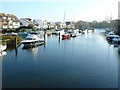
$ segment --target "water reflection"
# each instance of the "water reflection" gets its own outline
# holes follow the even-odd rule
[[[4,51],[0,53],[0,89],[2,89],[2,62],[3,58],[7,55],[7,52]]]
[[[8,52],[4,51],[0,53],[0,60],[1,60],[8,54],[6,53]]]
[[[0,56],[0,90],[2,90],[2,58]]]
[[[31,49],[33,53],[33,55],[35,58],[38,54],[38,48],[40,47],[36,47]]]
[[[59,42],[60,44],[61,39],[59,36]]]
[[[70,38],[71,37],[67,38],[62,38],[62,40],[69,40]]]
[[[16,58],[18,55],[18,47],[16,47],[15,50]]]

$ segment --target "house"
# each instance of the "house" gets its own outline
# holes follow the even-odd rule
[[[3,29],[7,29],[8,27],[8,22],[7,15],[3,13],[0,13],[0,28]]]
[[[20,23],[19,20],[15,15],[11,14],[7,14],[7,15],[4,13],[0,13],[0,29],[6,29],[19,28],[20,27]]]
[[[66,23],[66,27],[67,29],[71,29],[75,28],[74,22],[67,21],[69,22],[64,22]]]
[[[57,27],[54,22],[47,22],[47,25],[49,29],[57,29]]]
[[[61,29],[66,28],[66,24],[61,22],[55,22],[55,24],[57,27],[57,29]]]
[[[8,24],[8,28],[19,28],[20,27],[20,23],[18,19],[15,15],[11,14],[7,14],[7,17],[9,21]]]
[[[35,19],[34,18],[33,23],[35,28],[38,29],[45,29],[49,28],[50,24],[47,20]]]
[[[20,21],[20,25],[23,26],[27,26],[28,27],[30,25],[34,25],[32,21],[32,19],[28,18],[21,18]]]
[[[41,19],[34,19],[33,21],[34,27],[35,29],[40,30],[42,29],[43,23]]]
[[[43,20],[43,24],[42,28],[45,29],[49,28],[48,27],[47,22],[47,20]]]

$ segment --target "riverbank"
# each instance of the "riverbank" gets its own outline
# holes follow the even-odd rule
[[[2,36],[2,43],[3,45],[6,44],[8,48],[9,47],[15,47],[15,46],[20,44],[23,39],[22,37],[16,36],[4,35],[0,35],[1,38]]]

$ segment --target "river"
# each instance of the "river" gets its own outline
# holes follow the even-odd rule
[[[22,49],[23,45],[19,46],[17,50],[13,49],[8,49],[6,50],[7,54],[6,56],[2,58],[2,78],[2,82],[3,88],[118,88],[118,61],[120,60],[120,56],[118,53],[118,48],[113,45],[109,44],[105,39],[104,30],[95,30],[97,31],[93,33],[91,31],[90,33],[81,35],[77,37],[68,39],[69,40],[63,40],[57,36],[53,35],[46,38],[46,44],[44,45],[39,46],[35,48],[27,49]]]

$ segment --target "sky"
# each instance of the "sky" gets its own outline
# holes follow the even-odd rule
[[[0,12],[2,12],[8,14],[13,14],[19,18],[28,18],[26,17],[33,19],[39,19],[51,21],[64,21],[64,14],[65,16],[65,21],[77,21],[81,20],[86,21],[93,21],[95,20],[100,21],[105,20],[109,17],[112,16],[112,19],[117,19],[118,17],[118,1],[120,0],[0,0]]]

